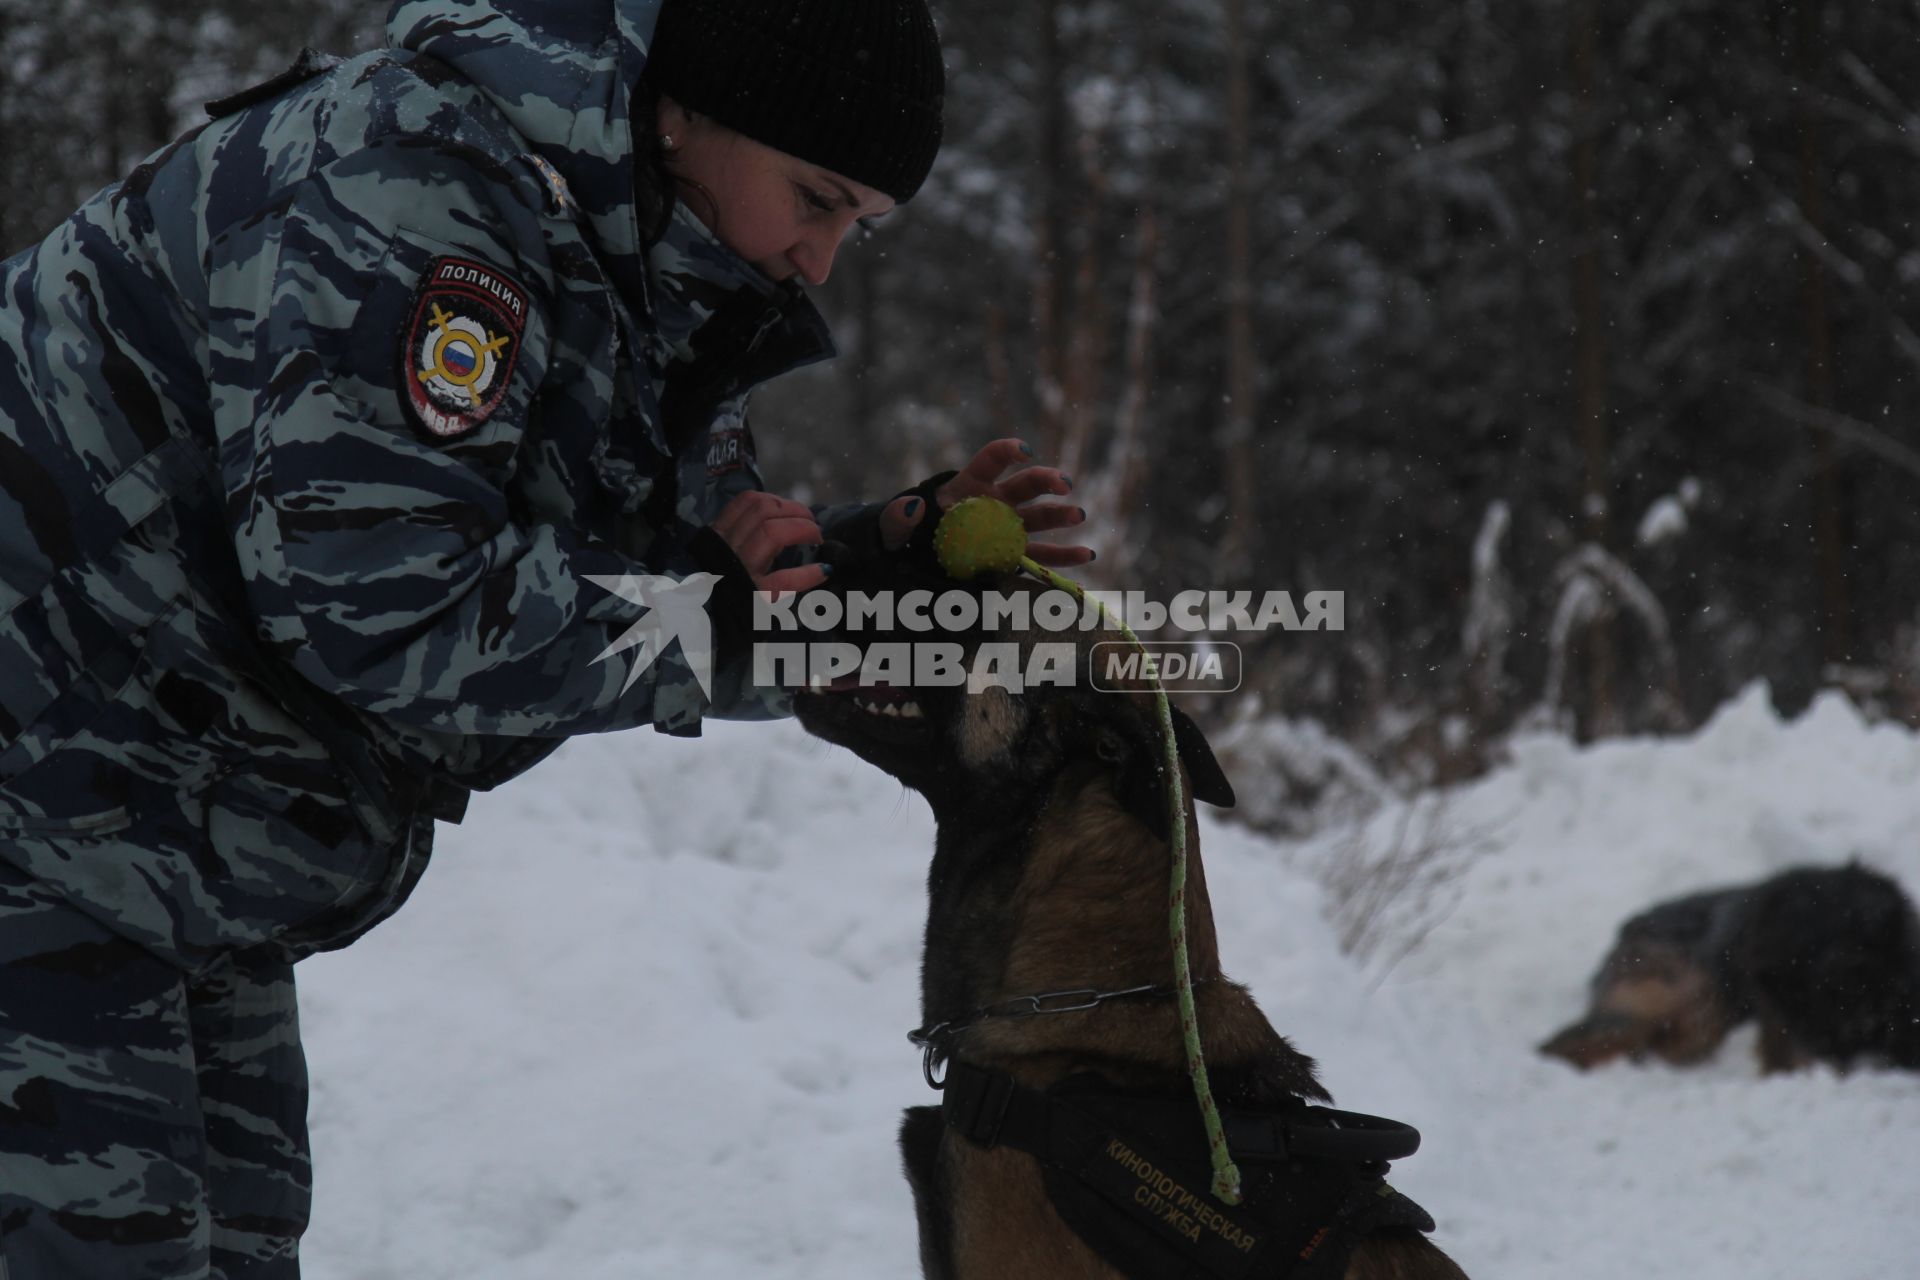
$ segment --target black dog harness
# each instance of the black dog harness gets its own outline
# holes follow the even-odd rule
[[[1043,1092],[1025,1087],[1006,1074],[950,1058],[944,1081],[933,1079],[933,1059],[953,1033],[982,1018],[1076,1011],[1115,997],[1163,994],[1157,987],[1108,993],[1078,992],[1032,997],[913,1034],[927,1048],[927,1081],[943,1091],[943,1119],[954,1131],[982,1148],[1009,1147],[1033,1155],[1041,1165],[1050,1201],[1065,1223],[1115,1269],[1134,1280],[1338,1280],[1356,1243],[1376,1229],[1400,1226],[1431,1232],[1432,1217],[1385,1182],[1388,1161],[1412,1155],[1420,1144],[1417,1130],[1395,1120],[1315,1106],[1290,1096],[1276,1109],[1221,1109],[1228,1146],[1245,1173],[1243,1203],[1230,1207],[1209,1194],[1211,1171],[1199,1111],[1191,1096],[1127,1092],[1090,1073],[1068,1077]]]

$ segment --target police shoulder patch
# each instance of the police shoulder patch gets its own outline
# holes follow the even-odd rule
[[[478,429],[497,410],[505,398],[527,318],[528,296],[525,289],[498,269],[472,259],[444,255],[434,259],[422,279],[403,340],[401,364],[402,396],[415,423],[436,439],[456,439]]]

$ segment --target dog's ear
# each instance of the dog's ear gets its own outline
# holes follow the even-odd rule
[[[1162,839],[1170,839],[1171,827],[1165,749],[1157,723],[1148,717],[1127,716],[1124,720],[1106,719],[1092,727],[1093,754],[1106,766],[1113,781],[1114,793],[1123,808]],[[1176,748],[1186,770],[1194,798],[1221,807],[1232,807],[1234,794],[1198,726],[1180,710],[1172,709]]]
[[[1195,798],[1220,808],[1233,808],[1237,798],[1198,724],[1177,707],[1170,707],[1178,751],[1192,785]]]

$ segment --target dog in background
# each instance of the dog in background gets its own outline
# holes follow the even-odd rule
[[[1844,1070],[1859,1060],[1920,1070],[1920,917],[1894,880],[1854,863],[1838,868],[1796,867],[1757,883],[1703,892],[1660,903],[1626,921],[1591,983],[1591,1003],[1586,1015],[1538,1046],[1541,1052],[1585,1069],[1625,1054],[1640,1060],[1650,1054],[1677,1065],[1693,1065],[1712,1055],[1733,1028],[1751,1018],[1759,1022],[1758,1058],[1765,1074],[1823,1061]]]
[[[848,678],[798,695],[795,714],[811,733],[848,748],[926,797],[938,822],[921,974],[927,1078],[945,1064],[944,1105],[907,1111],[900,1142],[919,1221],[923,1272],[932,1280],[1153,1280],[1170,1277],[1348,1280],[1467,1280],[1423,1233],[1433,1221],[1384,1182],[1385,1162],[1412,1149],[1385,1150],[1368,1120],[1418,1139],[1402,1126],[1307,1105],[1328,1098],[1313,1069],[1221,970],[1190,797],[1231,804],[1231,790],[1195,725],[1176,716],[1187,806],[1172,817],[1163,742],[1151,701],[1141,692],[1096,692],[1088,681],[1091,646],[1119,638],[1106,630],[968,636],[969,654],[985,641],[1017,644],[1024,660],[1037,642],[1065,642],[1078,650],[1075,686],[905,688]],[[1231,1210],[1207,1193],[1207,1145],[1184,1059],[1167,914],[1173,821],[1183,823],[1188,854],[1187,928],[1200,1035],[1230,1144],[1247,1178],[1246,1206]],[[836,574],[837,590],[951,589],[896,562],[857,582]],[[1241,1153],[1241,1135],[1259,1132],[1261,1156]],[[997,579],[993,591],[1031,589],[1024,581]]]

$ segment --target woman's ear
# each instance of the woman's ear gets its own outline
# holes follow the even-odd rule
[[[659,138],[649,138],[649,143],[657,141],[660,145],[660,153],[671,159],[693,135],[693,113],[664,94],[660,94],[660,102],[653,109],[653,125],[659,134]]]
[[[674,145],[665,148],[670,151],[685,139],[692,120],[692,114],[674,99],[663,93],[658,98],[655,113],[655,125],[662,140],[674,138]]]

